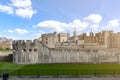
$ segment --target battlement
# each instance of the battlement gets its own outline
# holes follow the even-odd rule
[[[37,49],[39,44],[37,43],[41,43],[35,39],[36,40],[14,40],[12,43],[14,51],[15,50],[22,50],[33,49]]]
[[[21,44],[25,43],[28,44],[35,43],[39,42],[35,39],[36,40],[15,40],[11,43],[16,44]]]

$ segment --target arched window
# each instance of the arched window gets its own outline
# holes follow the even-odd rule
[[[33,51],[31,50],[33,49],[29,49],[29,52]]]
[[[34,49],[34,52],[37,52],[37,49]]]
[[[24,49],[22,50],[25,52],[28,50]]]

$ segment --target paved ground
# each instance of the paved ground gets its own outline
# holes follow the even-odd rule
[[[16,77],[12,77],[7,80],[120,80],[120,77],[96,77],[82,78],[20,78]],[[0,80],[2,80],[1,78]]]

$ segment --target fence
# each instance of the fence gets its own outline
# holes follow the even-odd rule
[[[86,77],[93,76],[120,76],[120,70],[108,70],[110,69],[106,70],[17,70],[5,69],[1,69],[0,72],[0,74],[7,73],[9,73],[10,76],[14,76],[23,77],[23,76],[26,77],[24,76],[28,77],[27,76],[31,77],[29,76],[34,77],[46,77],[44,76],[53,77],[77,77],[88,76]]]

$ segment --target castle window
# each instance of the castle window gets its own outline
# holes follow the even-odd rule
[[[48,40],[48,38],[45,39]]]
[[[23,49],[24,52],[26,52],[26,49]]]
[[[34,49],[34,52],[37,52],[37,49]]]
[[[48,44],[48,42],[45,43]]]
[[[29,49],[29,52],[33,51],[31,50],[33,49]]]

